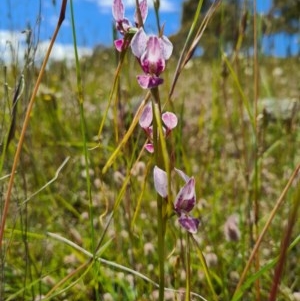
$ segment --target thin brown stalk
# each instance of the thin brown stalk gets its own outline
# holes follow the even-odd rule
[[[283,272],[284,265],[287,251],[291,237],[293,228],[296,222],[297,218],[297,214],[300,204],[300,182],[298,182],[294,198],[294,203],[292,208],[290,214],[286,231],[284,232],[284,236],[281,245],[281,250],[278,262],[274,273],[273,282],[270,294],[269,301],[275,301],[276,299],[278,288],[280,283],[280,279]]]
[[[295,178],[296,178],[299,172],[300,168],[300,163],[295,169],[286,185],[281,194],[277,200],[273,210],[272,210],[268,219],[257,240],[248,260],[239,280],[239,281],[235,290],[233,298],[234,300],[234,297],[238,292],[240,288],[246,277],[248,271],[253,260],[266,233],[271,223],[283,201]]]
[[[59,31],[62,24],[65,18],[65,14],[67,2],[67,0],[62,0],[61,11],[60,9],[60,14],[57,25],[47,51],[42,65],[34,88],[27,109],[20,136],[11,171],[11,175],[8,183],[8,187],[5,200],[4,205],[1,221],[0,232],[0,248],[2,247],[2,243],[6,221],[8,213],[11,195],[13,186],[14,178],[19,161],[22,148],[25,137],[25,135],[27,128],[35,99],[36,95],[42,79],[49,58],[54,44]]]

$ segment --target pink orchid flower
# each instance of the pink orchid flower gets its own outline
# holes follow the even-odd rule
[[[151,103],[148,103],[145,107],[139,120],[140,125],[146,133],[150,141],[152,141],[153,137],[153,129],[152,125],[153,117],[152,107]],[[177,125],[178,121],[177,117],[174,113],[170,112],[166,112],[162,114],[162,120],[165,126],[163,129],[166,138],[167,137],[168,137],[171,132]],[[154,152],[154,148],[152,143],[146,143],[145,148],[148,152],[152,153]]]
[[[193,177],[191,177],[180,190],[176,197],[175,203],[174,206],[176,212],[180,214],[182,212],[188,213],[189,212],[194,208],[196,202],[195,187],[195,181]]]
[[[180,190],[176,197],[174,205],[174,210],[177,214],[179,216],[178,221],[180,225],[190,233],[195,234],[197,231],[199,224],[199,219],[193,217],[188,214],[194,207],[196,202],[195,185],[195,181],[193,177],[189,177],[182,172],[181,170],[175,169],[178,174],[185,180],[185,184]],[[161,197],[166,198],[168,194],[168,184],[167,173],[158,167],[156,165],[154,168],[154,185],[157,192]]]
[[[113,3],[112,10],[112,14],[116,24],[116,29],[121,33],[119,34],[125,35],[129,33],[133,33],[137,31],[138,22],[138,18],[137,9],[135,12],[134,16],[135,26],[132,25],[130,21],[126,18],[125,17],[125,9],[122,0],[114,0]],[[148,9],[147,0],[142,0],[139,4],[139,6],[143,23],[144,23],[147,17],[148,13]],[[129,45],[129,41],[123,38],[114,41],[115,46],[118,51],[121,52],[124,47],[128,47]]]
[[[157,87],[159,85],[163,83],[163,79],[158,76],[164,71],[166,62],[170,57],[173,50],[173,46],[169,39],[166,36],[158,37],[154,35],[147,36],[143,29],[144,28],[140,28],[133,38],[131,44],[133,54],[137,57],[143,70],[145,74],[143,75],[138,75],[137,78],[139,85],[144,89]]]

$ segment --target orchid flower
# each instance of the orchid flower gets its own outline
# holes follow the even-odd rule
[[[181,170],[175,169],[178,174],[185,180],[185,184],[180,190],[176,197],[174,205],[174,210],[178,216],[178,222],[184,229],[193,234],[196,233],[199,225],[199,219],[193,217],[189,215],[190,211],[194,208],[196,201],[195,186],[195,182],[194,177],[189,177],[182,172]],[[154,185],[157,192],[161,197],[166,198],[168,194],[168,184],[167,173],[158,167],[156,165],[154,168]]]
[[[153,129],[152,125],[153,117],[152,107],[151,103],[148,103],[145,107],[139,120],[140,125],[146,133],[150,141],[152,141],[153,137]],[[162,120],[165,127],[162,128],[166,138],[170,134],[173,129],[177,126],[178,121],[177,117],[174,113],[170,112],[166,112],[162,114]],[[148,143],[144,146],[148,152],[152,153],[154,152],[154,148],[152,143]]]
[[[133,38],[131,44],[132,51],[134,55],[138,58],[140,64],[145,74],[143,75],[138,75],[137,78],[139,85],[144,89],[157,87],[159,85],[163,83],[163,79],[158,76],[164,71],[165,67],[166,60],[170,58],[173,50],[173,46],[169,39],[166,36],[158,37],[154,35],[147,36],[143,29],[144,28],[140,28]]]
[[[130,21],[126,18],[125,17],[125,9],[122,0],[114,0],[113,3],[112,10],[112,14],[116,24],[116,28],[120,33],[120,34],[124,35],[131,32],[133,33],[137,31],[138,21],[138,14],[136,9],[134,16],[135,26],[132,25]],[[147,0],[142,0],[139,4],[139,6],[143,23],[144,23],[147,17],[148,13],[148,9]],[[115,46],[117,50],[121,52],[124,47],[128,47],[129,43],[126,44],[126,40],[123,38],[114,41]]]

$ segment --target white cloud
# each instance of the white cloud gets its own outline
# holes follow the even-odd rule
[[[13,61],[19,58],[19,51],[22,46],[25,42],[26,37],[25,33],[8,31],[9,30],[1,30],[0,33],[0,55],[1,61],[4,61],[5,63]],[[23,51],[23,55],[24,53],[24,48]]]
[[[50,57],[50,59],[57,60],[65,60],[70,61],[74,60],[75,56],[74,55],[74,46],[71,44],[67,44],[55,43],[52,50]],[[38,49],[37,52],[37,57],[42,59],[44,57],[47,50],[49,46],[49,42],[43,42],[39,43]],[[90,56],[92,53],[92,49],[85,47],[78,47],[77,49],[79,57],[86,56]]]
[[[160,11],[163,12],[173,12],[177,10],[177,6],[174,2],[176,1],[166,0],[161,0],[160,3]],[[112,6],[113,0],[85,0],[87,1],[96,3],[99,7],[102,12],[111,12],[111,8]],[[123,1],[125,8],[131,8],[135,7],[136,4],[135,0],[123,0]],[[148,6],[151,8],[153,8],[153,1],[150,1],[148,0]]]
[[[9,64],[13,62],[16,63],[22,64],[26,52],[29,46],[26,43],[26,35],[25,33],[9,31],[5,30],[0,30],[0,56],[2,63]],[[74,59],[74,49],[72,44],[62,44],[56,42],[53,47],[50,57],[51,60],[65,60],[71,63]],[[41,63],[49,46],[49,41],[41,41],[38,45],[36,53],[34,59],[38,64]],[[92,55],[92,49],[84,47],[78,47],[78,53],[79,57]]]

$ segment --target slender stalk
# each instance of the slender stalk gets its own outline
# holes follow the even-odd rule
[[[91,248],[95,253],[95,239],[94,235],[93,216],[93,208],[91,190],[91,183],[89,173],[89,161],[87,145],[86,136],[86,128],[84,112],[83,105],[84,100],[82,82],[81,74],[77,49],[77,43],[75,25],[73,6],[73,0],[71,0],[70,3],[71,16],[72,28],[73,39],[75,58],[76,66],[77,88],[77,94],[79,104],[80,114],[80,119],[81,131],[83,142],[83,150],[85,162],[86,181],[88,198],[89,200],[89,212],[91,228]]]
[[[208,286],[212,294],[212,300],[216,301],[220,300],[219,299],[214,289],[214,288],[210,274],[210,272],[205,260],[205,258],[198,243],[192,234],[190,238],[193,240],[194,245],[196,246],[196,250],[202,267],[207,280]]]
[[[289,242],[291,238],[293,228],[296,223],[297,219],[297,213],[299,209],[300,205],[300,182],[298,182],[294,197],[294,203],[292,209],[291,209],[287,227],[281,244],[281,250],[279,258],[274,274],[272,286],[270,294],[269,301],[274,301],[276,300],[277,292],[279,287],[280,281],[281,276],[283,272],[286,255],[289,246]]]
[[[258,70],[258,64],[257,41],[257,29],[256,6],[256,0],[253,0],[253,7],[254,15],[253,17],[254,25],[253,32],[254,30],[253,43],[254,53],[253,58],[253,62],[254,86],[254,126],[255,130],[254,141],[254,150],[255,164],[254,169],[255,167],[254,174],[254,193],[253,198],[254,216],[255,222],[254,227],[255,240],[259,235],[259,228],[258,224],[260,207],[259,209],[259,168],[258,164],[259,160],[259,156],[258,151],[259,147],[257,118],[258,112],[258,99],[259,93]],[[256,300],[259,301],[261,300],[260,291],[260,282],[258,278],[255,284],[256,296]],[[260,267],[260,263],[259,252],[257,252],[255,260],[255,272],[259,271]]]
[[[190,275],[190,240],[190,235],[187,231],[186,234],[186,238],[187,242],[186,247],[186,286],[185,297],[185,301],[190,301],[190,295],[191,297],[190,290],[190,280],[191,282]]]
[[[93,219],[94,221],[94,213],[92,196],[91,189],[91,181],[89,173],[89,157],[87,145],[86,132],[87,132],[86,127],[84,111],[83,105],[84,99],[82,82],[81,71],[80,67],[79,62],[77,47],[77,41],[76,36],[75,23],[73,5],[73,0],[71,0],[70,4],[72,27],[73,41],[75,57],[76,66],[77,86],[77,90],[80,113],[80,120],[81,132],[83,143],[83,151],[85,163],[86,183],[87,192],[89,203],[89,214],[90,226],[91,248],[94,258],[96,253],[96,244],[94,226]],[[98,262],[94,267],[95,278],[97,278],[99,267],[98,269]],[[98,287],[95,288],[96,296],[96,300],[100,300],[99,292]],[[95,287],[99,284],[95,281]]]
[[[164,243],[164,227],[163,208],[163,201],[162,197],[158,195],[157,198],[157,214],[158,234],[158,246],[159,266],[159,301],[163,301],[164,299],[164,291],[165,281],[164,276],[165,278],[164,261],[165,248]]]
[[[164,213],[165,209],[164,199],[157,193],[157,223],[158,231],[157,229],[158,241],[158,246],[159,268],[159,301],[164,301],[165,272],[164,267],[165,249],[164,240],[166,221],[164,217]],[[161,115],[161,108],[160,101],[159,92],[158,88],[153,88],[151,91],[153,98],[152,105],[154,117],[153,120],[153,140],[155,159],[156,165],[160,168],[164,168],[163,160],[162,156],[160,139],[163,137],[159,133],[158,123],[157,121]]]
[[[153,1],[154,5],[154,7],[156,22],[159,35],[161,32],[161,28],[159,15],[160,1],[161,0],[155,0]]]

